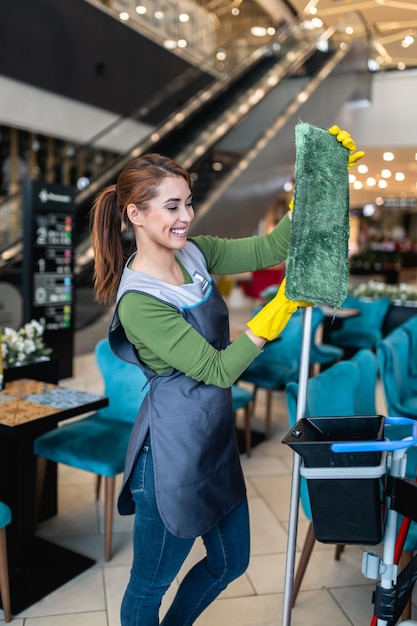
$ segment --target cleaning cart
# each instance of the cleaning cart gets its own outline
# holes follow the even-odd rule
[[[410,521],[417,521],[417,484],[405,478],[407,448],[417,445],[416,422],[407,418],[385,417],[380,415],[366,416],[304,417],[307,382],[304,370],[308,361],[311,310],[305,313],[300,370],[299,397],[297,422],[282,441],[294,450],[283,611],[283,626],[291,624],[293,584],[298,518],[300,475],[307,480],[316,539],[324,543],[376,545],[384,541],[383,558],[375,550],[363,554],[362,575],[378,581],[373,598],[374,612],[370,626],[394,626],[398,621],[411,595],[417,576],[417,555],[399,575],[397,566]],[[409,425],[411,436],[403,441],[384,440],[384,428],[386,424]],[[397,537],[397,523],[398,513],[405,517]],[[409,620],[401,624],[417,624]]]

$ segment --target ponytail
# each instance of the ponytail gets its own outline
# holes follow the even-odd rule
[[[95,199],[90,217],[90,225],[94,255],[94,274],[93,276],[96,301],[103,304],[109,304],[114,300],[123,270],[125,261],[122,240],[122,216],[117,203],[116,186],[112,185],[104,189]]]

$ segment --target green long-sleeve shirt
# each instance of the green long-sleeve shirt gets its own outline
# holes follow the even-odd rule
[[[161,373],[170,368],[174,368],[199,381],[228,388],[240,375],[261,351],[244,333],[225,349],[217,350],[202,337],[184,318],[174,307],[143,294],[129,292],[122,297],[119,306],[119,316],[129,341],[134,345],[142,361],[155,372]],[[271,267],[286,259],[291,225],[289,218],[285,216],[270,234],[238,239],[224,239],[208,236],[197,236],[193,238],[206,256],[209,272],[218,275],[233,274]],[[185,283],[192,280],[183,269]]]

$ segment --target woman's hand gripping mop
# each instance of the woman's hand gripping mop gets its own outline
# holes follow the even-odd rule
[[[349,195],[348,169],[363,156],[364,152],[355,152],[356,146],[349,133],[336,126],[327,129],[305,123],[297,123],[295,130],[296,157],[294,197],[289,206],[293,211],[291,236],[286,269],[286,296],[292,300],[301,300],[339,308],[347,296],[348,286]],[[282,625],[289,626],[291,622],[292,599],[297,532],[301,457],[294,453],[284,593]],[[304,313],[297,406],[297,419],[302,419],[305,415],[312,324],[312,308],[308,307]]]

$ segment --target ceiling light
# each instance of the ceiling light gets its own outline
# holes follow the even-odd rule
[[[316,45],[316,47],[319,51],[324,52],[328,52],[329,48],[329,44],[327,39],[319,39],[319,40]]]
[[[353,184],[356,180],[356,176],[353,174],[349,174],[349,184]]]
[[[159,10],[154,12],[154,18],[158,20],[162,20],[164,18],[164,14],[163,11],[159,11]]]
[[[128,12],[122,11],[124,12],[119,13],[119,16],[120,20],[125,21],[129,20],[130,17]]]
[[[177,42],[177,44],[179,48],[183,48],[187,47],[187,40],[183,39],[179,39]]]
[[[405,70],[406,68],[406,64],[403,62],[399,62],[397,65],[397,69],[400,71]]]
[[[352,35],[354,31],[352,27],[350,26],[348,26],[345,31],[347,35]]]
[[[137,5],[135,9],[136,13],[140,15],[142,15],[146,14],[147,10],[147,8],[145,6],[141,5]]]
[[[177,46],[177,42],[174,40],[164,40],[164,47],[167,49],[171,50],[176,48]]]
[[[386,161],[393,161],[395,157],[393,153],[388,151],[383,153],[383,160]]]
[[[401,45],[403,48],[407,48],[413,44],[414,42],[414,37],[410,35],[406,36],[405,36],[401,43]]]
[[[276,31],[277,30],[273,27],[268,27],[267,29],[267,33],[270,37],[271,36],[275,35]]]
[[[231,12],[233,16],[238,16],[240,14],[240,10],[236,7],[232,8]]]
[[[397,182],[401,182],[405,180],[405,176],[403,172],[396,172],[394,177]]]
[[[376,208],[377,207],[373,204],[368,203],[370,204],[365,204],[363,208],[363,214],[365,217],[369,217],[373,215],[375,212]]]
[[[379,196],[375,200],[375,204],[378,206],[383,206],[384,202],[384,198],[383,198]]]
[[[78,179],[76,182],[77,189],[81,191],[82,190],[86,188],[90,185],[90,180],[88,177],[84,176],[83,176],[79,178]]]
[[[251,34],[255,37],[262,37],[266,36],[267,32],[266,28],[265,27],[257,26],[253,26],[251,29]]]
[[[316,6],[312,6],[309,10],[309,14],[312,15],[318,14],[317,13],[317,8]]]
[[[226,58],[226,53],[224,49],[220,49],[222,50],[218,50],[218,51],[216,54],[216,59],[219,61],[224,61]]]
[[[377,180],[373,177],[368,177],[366,181],[366,184],[371,187],[376,185]]]
[[[383,169],[381,172],[382,179],[383,178],[390,178],[391,176],[391,171],[388,169]]]
[[[379,63],[374,59],[368,59],[368,63],[367,63],[369,71],[374,72],[378,71],[379,69]]]
[[[379,180],[378,183],[378,187],[382,189],[384,189],[388,187],[388,184],[386,180]]]
[[[311,21],[313,28],[318,29],[323,27],[323,22],[320,18],[316,17],[313,17],[313,19]]]
[[[179,21],[183,23],[189,22],[190,18],[190,16],[186,13],[183,13],[179,14]]]
[[[358,189],[356,190],[362,189],[363,185],[362,182],[357,180],[353,184],[354,189]]]
[[[364,174],[368,172],[368,166],[364,164],[360,164],[357,169],[358,173]]]

